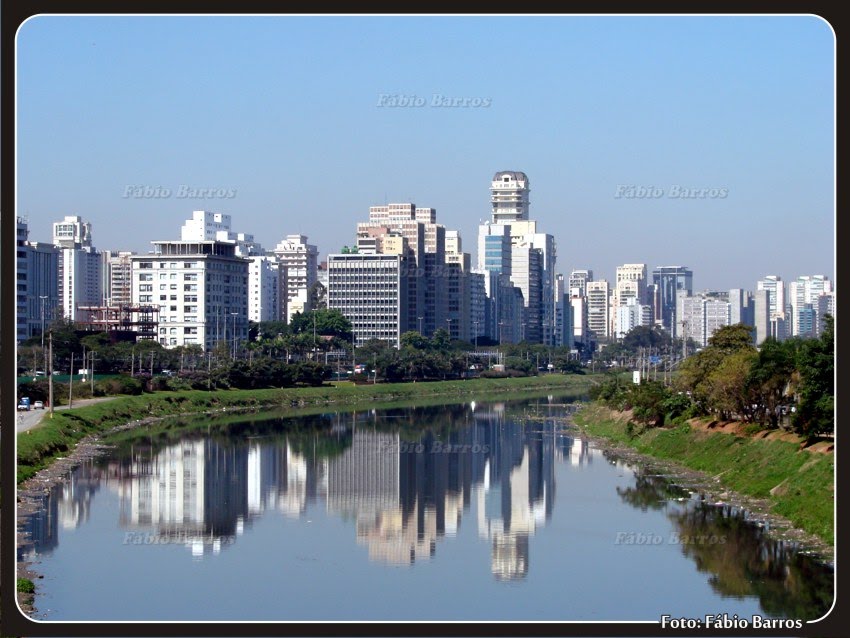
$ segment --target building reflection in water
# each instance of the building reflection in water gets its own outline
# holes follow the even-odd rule
[[[479,536],[491,545],[491,571],[498,580],[523,579],[529,571],[529,538],[551,518],[555,492],[554,465],[559,462],[584,463],[592,459],[586,443],[563,436],[551,420],[522,423],[506,416],[505,404],[456,406],[448,419],[461,426],[447,429],[445,410],[404,409],[364,412],[324,417],[332,426],[299,438],[232,437],[187,439],[158,449],[141,443],[103,466],[91,465],[81,468],[30,524],[40,553],[57,544],[56,524],[75,526],[87,518],[92,495],[103,480],[119,497],[119,524],[123,530],[144,535],[144,544],[184,544],[196,558],[222,551],[268,510],[275,510],[292,519],[303,517],[311,506],[324,506],[327,512],[354,522],[357,542],[367,547],[369,559],[391,565],[409,565],[435,556],[439,542],[458,533],[464,513],[474,507]]]

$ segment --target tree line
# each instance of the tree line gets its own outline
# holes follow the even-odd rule
[[[788,427],[801,435],[809,437],[834,432],[834,319],[827,314],[823,333],[817,338],[793,338],[781,341],[769,337],[757,349],[753,344],[753,328],[742,324],[719,328],[709,340],[708,346],[685,359],[669,385],[647,380],[635,385],[615,375],[593,390],[592,397],[615,409],[632,410],[635,421],[650,426],[677,423],[694,416],[710,416],[723,420],[736,419],[768,428]]]

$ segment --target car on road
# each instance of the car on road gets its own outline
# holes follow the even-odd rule
[[[19,401],[17,408],[18,411],[30,411],[30,401],[29,397],[22,397]]]
[[[43,401],[38,400],[33,403],[33,409],[44,409],[44,405]]]

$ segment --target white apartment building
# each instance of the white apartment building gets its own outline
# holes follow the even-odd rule
[[[101,256],[92,245],[91,224],[83,221],[80,216],[67,216],[61,221],[53,223],[53,245],[60,249],[58,257],[58,285],[60,305],[64,316],[72,321],[77,319],[77,306],[102,305],[104,291],[101,278]]]
[[[91,223],[83,221],[82,217],[78,216],[67,216],[61,221],[53,223],[53,245],[66,248],[92,247],[92,238]]]
[[[690,296],[683,291],[677,298],[677,316],[683,324],[682,329],[682,335],[698,344],[700,348],[708,345],[709,340],[718,329],[731,323],[731,308],[728,299],[728,293],[706,293]]]
[[[818,297],[832,292],[832,284],[826,275],[803,275],[788,283],[789,291],[793,336],[814,336],[816,329],[816,323],[804,321],[803,314],[808,304],[811,310],[817,311]],[[801,326],[805,326],[807,331],[801,331]]]
[[[587,326],[591,337],[599,339],[607,338],[610,336],[609,309],[610,305],[609,292],[609,285],[608,280],[587,281]]]
[[[568,288],[571,296],[586,297],[586,292],[587,282],[593,280],[593,271],[585,269],[572,270],[569,276]]]
[[[61,248],[58,267],[60,302],[63,314],[68,319],[77,321],[77,306],[84,306],[99,305],[103,303],[103,293],[101,275],[101,258],[99,253],[90,246],[76,248]]]
[[[248,323],[248,291],[249,261],[236,255],[236,247],[233,243],[214,241],[153,241],[153,254],[132,256],[132,304],[137,305],[154,305],[159,307],[159,343],[167,347],[187,345],[200,345],[206,350],[213,348],[218,342],[232,344],[247,339]]]
[[[280,316],[280,295],[281,289],[279,273],[279,264],[276,257],[272,256],[254,255],[249,257],[248,296],[249,307],[248,312],[249,320],[258,323],[262,321],[278,321]]]
[[[632,298],[636,299],[638,304],[645,304],[647,293],[647,269],[646,264],[625,264],[616,268],[616,277],[614,293],[614,302],[615,306],[625,305],[628,299]]]
[[[286,302],[287,306],[285,319],[288,323],[295,312],[310,308],[308,295],[309,289],[317,282],[318,258],[318,250],[316,246],[308,243],[307,235],[291,234],[282,239],[273,251],[278,260],[281,271],[285,272],[286,288]]]
[[[652,309],[649,305],[638,303],[636,297],[630,297],[625,300],[625,304],[616,307],[615,324],[615,335],[617,339],[621,339],[633,329],[639,326],[649,326],[652,322]]]
[[[500,171],[495,174],[491,182],[491,197],[492,217],[493,223],[508,223],[528,219],[529,211],[529,196],[530,190],[528,177],[525,173],[517,171]]]
[[[397,254],[333,254],[328,256],[328,284],[327,301],[329,309],[338,309],[352,324],[355,346],[361,346],[370,339],[381,339],[399,348],[401,334],[408,328],[407,287],[410,275],[405,256]]]

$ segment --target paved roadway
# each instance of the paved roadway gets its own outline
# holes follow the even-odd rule
[[[43,418],[46,419],[49,417],[49,410],[45,408],[36,410],[22,411],[17,412],[16,421],[18,433],[26,431],[39,425]],[[100,397],[96,398],[75,400],[72,407],[80,407],[91,404],[114,399],[116,397]],[[66,404],[53,409],[57,411],[69,409]]]

